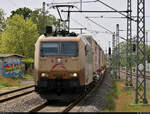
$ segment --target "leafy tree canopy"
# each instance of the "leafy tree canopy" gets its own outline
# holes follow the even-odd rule
[[[16,14],[21,15],[25,18],[24,19],[28,18],[28,16],[29,18],[32,12],[32,10],[28,8],[24,7],[25,8],[20,8],[14,11],[11,11],[12,15],[11,13],[11,17]]]
[[[38,29],[39,34],[42,34],[44,29],[43,22],[43,16],[42,9],[36,9],[32,12],[31,17],[31,18],[36,25],[37,23]],[[46,11],[45,14],[45,19],[46,23],[45,21],[46,26],[52,26],[52,25],[57,28],[60,27],[66,28],[65,27],[67,26],[65,24],[60,22],[60,24],[58,19],[56,19],[56,17],[48,13],[48,11]]]
[[[150,62],[150,46],[147,46],[146,55],[147,53],[147,60],[149,64]]]
[[[34,24],[32,20],[28,18],[25,20],[24,21],[24,17],[16,14],[15,15],[8,19],[7,19],[6,23],[7,25],[4,32],[2,34],[2,40],[1,38],[2,45],[1,43],[0,51],[3,53],[15,53],[23,55],[27,57],[33,57],[34,53],[34,45],[36,41],[37,40],[39,35],[37,31],[37,27],[36,24]]]
[[[5,20],[4,15],[5,15],[3,10],[1,8],[0,10],[0,32],[4,30],[3,29],[5,25]]]
[[[125,42],[123,42],[119,44],[120,46],[120,51],[121,59],[120,57],[121,61],[121,66],[124,67],[126,66],[126,47],[127,49],[126,44],[128,43]],[[132,67],[135,67],[136,65],[136,52],[133,51],[133,44],[132,46],[132,50],[131,48],[132,53],[132,57],[129,59],[132,63]],[[150,45],[145,45],[146,49],[146,59],[148,62],[149,64],[150,62]],[[142,59],[143,55],[142,56],[140,52],[139,57],[139,59]],[[142,46],[144,45],[140,44],[140,48],[144,47]],[[136,44],[136,41],[132,42],[132,43]]]
[[[25,8],[20,8],[16,10],[11,12],[12,13],[11,17],[16,14],[21,15],[25,18],[23,19],[31,18],[33,22],[37,25],[38,31],[38,32],[40,35],[43,34],[44,29],[43,22],[43,16],[42,9],[38,9],[32,10],[28,8],[24,7]],[[48,13],[48,11],[46,11],[45,14],[45,22],[46,26],[49,26],[54,25],[54,27],[59,28],[57,27],[61,27],[65,28],[67,26],[63,23],[59,23],[59,20],[55,18],[56,17]]]

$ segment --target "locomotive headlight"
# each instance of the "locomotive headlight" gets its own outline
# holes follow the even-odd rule
[[[77,73],[72,73],[71,72],[70,77],[77,77]]]
[[[46,75],[46,73],[43,73],[42,72],[41,77],[45,77]]]
[[[41,77],[48,77],[48,74],[47,73],[43,73],[42,72]]]
[[[73,73],[72,77],[73,75],[73,77],[77,77],[77,73]]]

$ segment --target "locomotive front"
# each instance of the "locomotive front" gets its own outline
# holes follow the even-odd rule
[[[74,37],[65,38],[61,37],[62,38],[56,37],[51,37],[43,38],[45,37],[40,37],[36,43],[35,46],[35,80],[36,88],[35,86],[36,91],[40,92],[43,91],[53,91],[59,94],[65,91],[70,90],[68,91],[73,90],[79,88],[80,88],[80,84],[81,82],[80,78],[83,73],[80,68],[80,63],[79,48],[80,38]]]

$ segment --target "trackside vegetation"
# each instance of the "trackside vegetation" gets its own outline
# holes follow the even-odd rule
[[[107,106],[105,110],[105,112],[150,112],[150,105],[147,105],[135,104],[135,90],[125,90],[124,87],[125,81],[118,81],[113,82],[113,84],[112,91],[108,94],[107,99]],[[150,103],[150,89],[147,89],[147,98]],[[134,82],[134,86],[135,88],[135,84]]]
[[[116,85],[116,84],[114,81],[112,84],[112,91],[108,94],[106,98],[107,98],[106,102],[107,100],[107,105],[106,106],[107,110],[111,110],[110,111],[114,109],[115,107],[115,100],[116,100],[118,95],[118,91]]]
[[[20,77],[6,77],[0,76],[0,89],[1,91],[3,87],[4,88],[18,87],[23,85],[25,81],[32,82],[34,79],[34,74],[33,70],[34,66],[34,52],[35,44],[40,35],[44,34],[43,33],[44,28],[43,23],[43,16],[42,9],[30,9],[26,7],[22,7],[24,8],[20,8],[11,11],[11,15],[7,17],[5,17],[6,15],[3,9],[0,8],[0,54],[17,54],[21,55],[25,57],[22,61],[23,62],[25,66],[25,71],[23,68],[22,76]],[[66,27],[66,25],[58,20],[56,17],[50,14],[46,11],[46,17],[47,21],[46,22],[46,26],[50,26],[52,25],[56,27]]]

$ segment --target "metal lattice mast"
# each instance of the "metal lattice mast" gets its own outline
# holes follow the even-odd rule
[[[118,79],[118,60],[117,62],[118,58],[118,44],[117,46],[118,42],[117,39],[118,41],[117,31],[117,27],[116,29],[116,34],[115,47],[115,64],[116,68],[115,68],[116,70],[116,74],[115,79]]]
[[[132,63],[133,65],[132,58],[133,58],[132,53],[132,49],[133,51],[132,46],[132,34],[131,32],[131,37],[129,43],[130,43],[129,46],[130,46],[129,49],[130,47],[129,54],[130,54],[129,57],[129,74],[130,72],[129,79],[129,86],[133,86],[132,73]],[[131,31],[132,33],[132,30]]]
[[[113,34],[112,37],[112,67],[115,77],[116,75],[116,67],[115,54],[116,54],[115,51],[115,34]]]
[[[117,62],[118,58],[118,49],[117,42],[118,44],[117,39],[117,30],[116,32],[115,39],[116,37],[115,42],[115,70],[116,72],[115,79],[118,79],[118,60]]]
[[[132,47],[132,40],[131,42],[132,38],[132,20],[128,18],[127,19],[127,36],[126,51],[126,81],[125,85],[128,86],[133,86],[132,81],[132,62],[131,64],[132,60],[131,62],[131,55],[132,53],[131,49],[132,51],[131,45]],[[132,10],[131,5],[131,0],[127,0],[127,10],[130,11]],[[132,14],[132,12],[128,12],[127,15],[127,16],[131,18]]]
[[[119,37],[119,24],[117,24],[116,27],[116,40],[117,54],[117,58],[116,56],[117,60],[117,78],[120,79],[120,50]]]
[[[145,59],[146,61],[145,52],[145,0],[137,0],[137,57],[136,61],[137,65],[136,68],[137,66],[136,74],[137,78],[136,76],[136,97],[135,102],[137,103],[141,102],[145,104],[147,103],[146,92],[146,70]]]
[[[112,58],[110,45],[111,42],[109,40],[109,46],[108,51],[109,55],[108,53],[109,57],[109,63],[110,63],[109,65],[110,67],[112,62],[111,59]]]
[[[129,49],[130,47],[129,52],[129,74],[130,72],[129,79],[129,85],[132,86],[133,86],[132,79],[132,20],[130,19],[128,19],[129,23],[128,21],[130,27],[129,28],[129,40],[130,38],[129,45]],[[132,0],[128,0],[128,10],[132,11]],[[132,12],[129,12],[129,17],[132,18]]]
[[[43,12],[42,10],[43,14],[43,35],[45,32],[45,2],[43,2]]]
[[[129,30],[129,41],[130,39],[129,44],[129,74],[130,72],[129,79],[129,85],[132,86],[133,86],[132,79],[132,21],[133,20],[129,19],[128,20],[129,25],[128,23],[129,27],[128,30],[129,28],[128,32]],[[128,0],[128,10],[132,11],[132,0]],[[129,12],[129,17],[132,18],[132,12]]]

